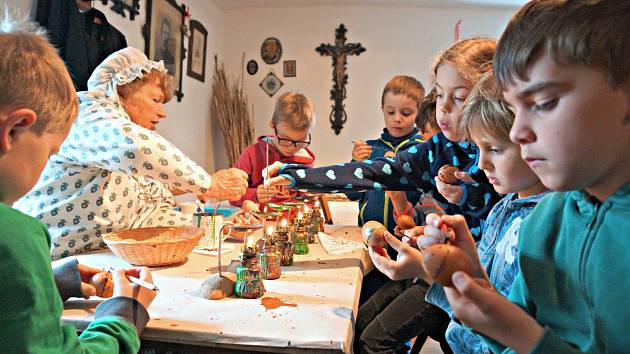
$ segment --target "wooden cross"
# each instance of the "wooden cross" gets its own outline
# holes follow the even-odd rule
[[[335,45],[326,44],[322,44],[315,49],[321,56],[330,55],[333,60],[333,79],[334,85],[330,92],[331,98],[334,102],[329,119],[335,134],[339,135],[340,131],[347,120],[347,115],[345,111],[345,106],[343,101],[346,97],[346,91],[345,87],[348,77],[346,70],[347,65],[346,58],[349,55],[359,55],[366,50],[360,43],[345,43],[347,39],[345,35],[347,30],[343,24],[341,24],[335,31]]]

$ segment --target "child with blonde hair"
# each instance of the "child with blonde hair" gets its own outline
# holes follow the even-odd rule
[[[101,303],[95,310],[95,319],[79,336],[74,326],[61,324],[62,300],[72,296],[88,297],[95,294],[95,287],[83,282],[101,270],[80,265],[75,261],[66,262],[53,271],[49,255],[50,237],[42,222],[9,207],[35,185],[50,155],[55,154],[66,137],[78,111],[77,98],[70,76],[55,50],[42,36],[35,25],[13,21],[6,15],[0,22],[0,104],[0,245],[0,282],[4,288],[0,295],[0,307],[4,313],[0,317],[0,353],[43,352],[67,353],[92,352],[102,353],[137,352],[140,347],[139,335],[150,318],[146,309],[155,297],[154,292],[132,284],[125,276],[132,275],[151,282],[151,273],[146,269],[117,270],[113,273],[114,293],[112,298]]]
[[[445,288],[447,297],[456,317],[467,325],[493,339],[488,341],[493,352],[542,353],[626,353],[630,345],[626,324],[630,318],[629,283],[623,280],[630,270],[630,253],[627,246],[630,223],[630,160],[627,155],[630,144],[630,30],[630,1],[597,0],[592,1],[533,1],[527,4],[513,17],[499,41],[494,70],[506,102],[515,115],[509,138],[521,146],[521,155],[547,188],[555,191],[542,200],[520,227],[518,260],[520,268],[507,299],[493,289],[482,286],[469,275],[457,271],[452,278],[455,288]],[[444,222],[455,229],[456,239],[462,239],[461,223]]]
[[[302,164],[308,166],[312,166],[315,160],[315,155],[308,147],[311,142],[311,129],[315,123],[314,109],[310,100],[300,92],[286,92],[278,97],[269,126],[273,130],[273,135],[259,137],[257,142],[247,147],[233,166],[244,171],[249,175],[247,191],[239,200],[231,203],[240,207],[245,200],[250,200],[264,205],[269,202],[278,202],[296,194],[277,187],[264,188],[262,172],[267,162],[271,164],[275,162]]]

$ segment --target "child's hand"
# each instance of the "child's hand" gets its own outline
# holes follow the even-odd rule
[[[406,230],[403,231],[404,236],[402,238],[402,242],[403,242],[409,245],[414,248],[419,249],[418,242],[419,238],[423,235],[424,235],[424,230],[425,226],[417,226],[413,228]]]
[[[87,299],[92,296],[96,296],[96,288],[89,282],[94,275],[104,271],[100,269],[87,266],[81,264],[77,264],[77,265],[81,280],[81,292],[84,298]]]
[[[418,250],[400,241],[388,232],[384,232],[384,237],[388,244],[398,252],[397,260],[393,261],[385,252],[383,256],[370,246],[369,253],[375,267],[392,280],[410,279],[418,277],[426,277],[422,264],[422,253]]]
[[[455,288],[444,287],[445,294],[456,317],[468,326],[483,334],[484,334],[513,349],[518,353],[529,353],[534,346],[539,342],[544,330],[536,321],[518,306],[512,303],[493,289],[487,281],[481,279],[473,278],[462,272],[455,272],[452,278]]]
[[[285,186],[291,184],[290,180],[286,178],[281,176],[277,176],[280,169],[283,165],[283,162],[277,161],[262,170],[262,175],[265,180],[264,185],[269,186]]]
[[[133,298],[140,302],[147,309],[157,295],[157,292],[135,284],[130,282],[127,278],[127,276],[133,276],[150,283],[153,283],[150,270],[146,267],[139,268],[123,269],[114,270],[112,273],[114,281],[114,297],[121,296]]]
[[[467,254],[473,262],[475,266],[474,275],[484,279],[488,279],[487,275],[480,262],[475,242],[466,223],[465,218],[461,215],[447,215],[429,214],[426,218],[426,225],[424,231],[424,235],[418,239],[418,246],[422,251],[432,245],[445,243],[448,237],[449,244],[459,248]],[[443,224],[452,230],[448,235],[444,235]]]
[[[434,178],[438,191],[448,202],[452,204],[456,204],[460,202],[463,196],[463,186],[449,184],[442,181],[437,177]]]
[[[354,145],[352,153],[352,158],[355,160],[361,161],[369,158],[371,154],[372,150],[370,145],[369,145],[363,141],[359,140],[354,143]]]
[[[275,186],[271,186],[265,187],[263,183],[257,187],[256,192],[256,197],[258,202],[262,203],[266,203],[272,199],[274,197],[277,192],[277,187]]]

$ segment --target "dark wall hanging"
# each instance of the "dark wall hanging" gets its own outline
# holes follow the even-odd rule
[[[280,42],[277,38],[269,37],[263,43],[261,47],[261,56],[264,62],[268,64],[273,64],[277,63],[280,59],[282,55],[282,47]]]
[[[190,28],[190,33],[188,49],[187,75],[203,82],[205,81],[206,56],[207,42],[207,37],[208,33],[204,26],[199,22],[195,20],[191,20],[189,24]]]
[[[282,81],[272,72],[269,72],[265,78],[259,84],[262,89],[271,97],[280,89],[283,85]]]
[[[185,54],[183,43],[183,34],[182,27],[184,23],[185,5],[179,5],[173,0],[147,0],[147,17],[144,29],[145,39],[145,52],[149,59],[157,61],[163,60],[168,73],[174,77],[174,81],[177,88],[175,92],[178,102],[182,99],[183,95],[182,88],[182,75],[183,61]]]
[[[335,45],[325,44],[322,43],[316,50],[321,56],[327,55],[331,56],[333,60],[332,64],[333,68],[333,87],[330,92],[331,98],[334,102],[329,119],[335,134],[339,135],[340,132],[347,120],[347,115],[343,101],[346,97],[346,90],[345,86],[347,82],[348,76],[346,72],[347,65],[346,58],[349,55],[359,55],[366,50],[360,43],[345,43],[347,39],[345,35],[347,30],[343,24],[341,24],[335,31]]]
[[[258,69],[258,63],[254,60],[253,59],[249,61],[248,62],[246,67],[248,74],[253,75],[254,75],[257,73]]]
[[[283,61],[283,71],[284,77],[296,77],[296,61],[294,60],[285,60],[287,61]]]
[[[117,13],[126,18],[125,10],[129,12],[129,18],[132,22],[135,18],[135,16],[139,14],[139,10],[140,6],[139,4],[139,0],[111,0],[113,4],[110,8],[112,11]],[[101,0],[103,5],[107,5],[109,0]]]

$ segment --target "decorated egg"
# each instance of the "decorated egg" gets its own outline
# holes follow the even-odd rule
[[[96,296],[107,298],[113,296],[114,284],[112,274],[108,272],[104,271],[94,274],[90,280],[90,284],[95,287],[96,291]]]
[[[442,182],[450,184],[455,184],[460,180],[455,176],[455,172],[459,172],[459,168],[456,167],[451,165],[443,165],[438,171],[438,177]]]
[[[460,249],[454,246],[446,244],[437,244],[426,248],[423,252],[423,258],[424,268],[431,277],[440,284],[444,286],[453,287],[452,278],[453,273],[457,271],[462,271],[472,276],[474,269],[473,262],[467,254]]]
[[[386,230],[385,226],[379,222],[375,221],[368,221],[363,225],[362,232],[364,242],[369,246],[376,248],[384,248],[387,244],[384,237],[384,234]]]

